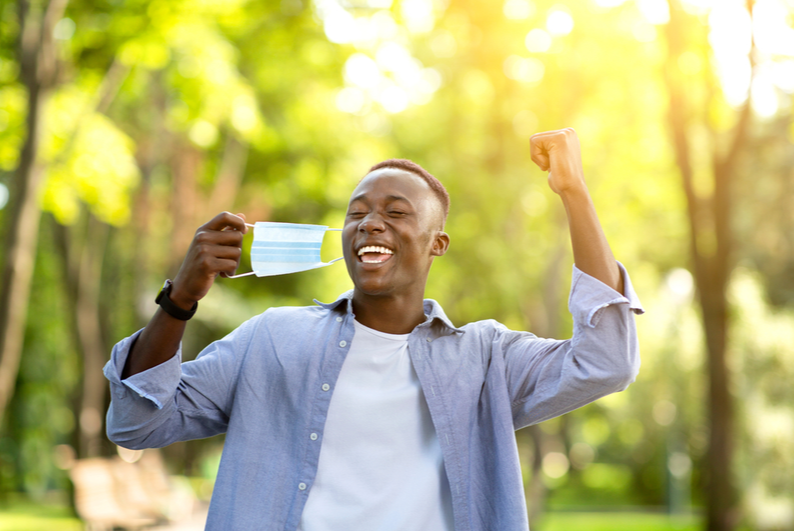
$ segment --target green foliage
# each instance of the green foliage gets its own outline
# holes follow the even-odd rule
[[[685,496],[680,509],[699,504],[706,431],[703,333],[691,291],[674,289],[687,280],[688,230],[685,201],[667,127],[669,99],[663,80],[665,24],[642,11],[654,2],[473,1],[420,3],[396,2],[390,8],[343,8],[340,3],[156,0],[94,1],[71,1],[58,34],[62,75],[45,112],[41,162],[47,177],[41,205],[68,228],[65,242],[49,234],[41,238],[24,357],[12,414],[0,438],[0,489],[38,492],[63,486],[64,474],[53,466],[52,445],[76,442],[81,365],[64,269],[81,267],[79,252],[64,260],[63,248],[78,249],[88,214],[112,226],[100,276],[101,334],[107,348],[146,323],[162,279],[175,275],[194,230],[221,210],[245,213],[249,221],[268,220],[341,225],[350,192],[372,164],[390,157],[412,158],[441,179],[451,194],[450,251],[434,263],[426,294],[440,301],[455,324],[489,318],[546,336],[567,337],[572,332],[566,304],[571,267],[566,219],[560,202],[529,159],[527,139],[534,132],[571,126],[579,132],[588,185],[615,255],[627,268],[649,314],[637,319],[644,365],[635,385],[542,427],[559,461],[544,476],[551,506],[635,505],[673,507],[675,496]],[[773,116],[755,118],[735,182],[738,271],[733,281],[732,375],[742,417],[736,428],[747,519],[759,528],[776,528],[757,507],[778,511],[792,500],[792,226],[792,96],[779,91],[780,106]],[[273,278],[219,279],[189,327],[185,358],[268,306],[310,304],[312,298],[329,301],[352,286],[342,263],[320,270]],[[18,30],[15,3],[2,2],[0,10],[0,181],[7,184],[25,135],[25,98],[14,48]],[[691,51],[676,60],[698,98],[722,92],[706,32],[707,16],[691,14]],[[703,189],[712,159],[708,144],[735,125],[738,113],[727,98],[717,98],[695,118],[697,188]],[[601,517],[591,514],[545,519],[539,529],[669,529],[680,524],[653,516]],[[219,439],[177,445],[170,450],[172,469],[210,475],[202,456],[216,457]],[[329,232],[323,250],[324,260],[342,256],[339,237]],[[536,450],[519,436],[523,462]],[[554,13],[570,30],[548,23]],[[239,270],[249,270],[247,248]]]

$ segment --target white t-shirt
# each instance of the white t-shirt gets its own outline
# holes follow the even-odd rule
[[[409,358],[407,335],[386,334],[355,323],[355,334],[332,395],[321,444],[317,474],[308,496],[299,527],[300,531],[405,531],[412,530],[435,531],[453,531],[453,520],[450,487],[444,470],[441,449],[419,381]]]

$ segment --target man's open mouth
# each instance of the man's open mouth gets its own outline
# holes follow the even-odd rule
[[[393,251],[385,247],[377,246],[365,246],[358,250],[358,256],[361,262],[366,263],[382,263],[390,259],[393,254]]]

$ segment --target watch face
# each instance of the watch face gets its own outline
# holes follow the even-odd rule
[[[171,289],[172,281],[168,278],[164,283],[164,284],[157,296],[155,300],[155,304],[159,304],[162,298],[169,293]]]

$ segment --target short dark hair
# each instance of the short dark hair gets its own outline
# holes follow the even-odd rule
[[[444,186],[439,180],[418,164],[408,159],[389,159],[376,164],[369,169],[368,174],[378,169],[385,168],[394,168],[404,170],[420,177],[427,183],[437,198],[442,208],[443,214],[443,224],[448,215],[450,202],[449,194]]]

